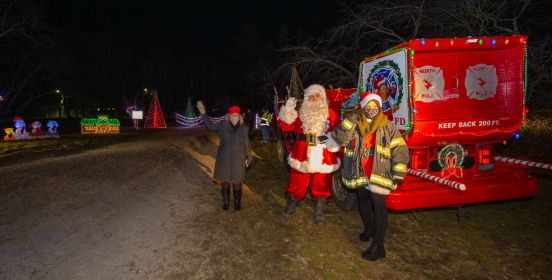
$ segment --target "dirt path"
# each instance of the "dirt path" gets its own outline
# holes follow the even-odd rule
[[[548,191],[533,200],[466,209],[466,221],[458,224],[452,211],[429,211],[413,215],[409,213],[391,214],[387,244],[389,257],[375,263],[363,261],[359,255],[368,245],[357,241],[360,222],[355,212],[344,212],[332,205],[327,208],[327,224],[321,227],[313,224],[311,203],[305,200],[292,220],[285,222],[278,218],[283,205],[283,190],[288,174],[276,164],[272,144],[258,144],[255,150],[260,158],[248,175],[241,212],[222,212],[219,208],[219,190],[210,180],[217,144],[215,135],[195,131],[189,136],[180,131],[169,131],[150,137],[56,158],[45,158],[0,168],[0,279],[362,279],[438,279],[446,275],[450,279],[543,278],[550,273],[550,218],[542,218],[552,208],[549,203],[552,192]],[[509,218],[504,213],[517,213]]]
[[[200,166],[169,138],[164,141],[138,141],[53,159],[46,159],[2,168],[0,175],[3,179],[0,203],[0,262],[2,266],[0,272],[1,279],[103,279],[156,278],[167,275],[166,264],[177,257],[179,248],[186,248],[186,252],[202,254],[203,233],[190,225],[195,219],[212,216],[216,205],[216,191]],[[191,258],[187,263],[198,278],[210,278],[210,269],[207,264],[196,263]]]

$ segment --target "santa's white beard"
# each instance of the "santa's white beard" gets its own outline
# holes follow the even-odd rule
[[[302,127],[305,134],[310,133],[320,135],[324,133],[326,129],[328,114],[328,105],[323,101],[311,101],[305,100],[302,105],[299,112],[299,116],[302,122]]]

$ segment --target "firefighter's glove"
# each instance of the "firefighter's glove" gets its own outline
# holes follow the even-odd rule
[[[394,180],[394,184],[397,185],[402,185],[403,183],[403,179],[397,179],[399,178],[395,179]]]
[[[202,115],[206,113],[206,110],[204,105],[202,101],[198,101],[196,105],[197,108],[200,114]]]
[[[352,123],[356,125],[359,123],[361,116],[355,112],[356,113],[352,113],[347,116],[347,119]]]
[[[285,106],[287,110],[294,110],[296,107],[296,99],[293,97],[291,97],[286,101]]]
[[[318,136],[317,138],[319,142],[319,143],[323,144],[328,140],[328,136],[324,135],[320,135],[322,136]]]

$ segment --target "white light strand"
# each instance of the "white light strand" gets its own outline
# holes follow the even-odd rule
[[[176,113],[175,114],[175,118],[176,122],[183,126],[188,128],[191,127],[196,127],[202,124],[203,120],[201,116],[190,118],[191,117],[186,117],[180,114]],[[210,121],[214,123],[220,123],[226,120],[228,116],[228,114],[225,115],[220,117],[209,117]]]

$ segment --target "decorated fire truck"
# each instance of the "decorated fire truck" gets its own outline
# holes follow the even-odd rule
[[[536,195],[538,182],[529,172],[528,165],[551,169],[551,165],[498,157],[493,148],[495,144],[510,140],[525,124],[527,111],[526,106],[526,35],[508,36],[426,39],[411,40],[360,62],[358,92],[374,92],[382,96],[384,113],[399,127],[409,147],[411,159],[406,180],[386,198],[390,210],[404,210],[439,207],[460,206],[470,204],[532,197]],[[349,190],[342,184],[339,171],[336,171],[332,188],[332,200],[345,210],[356,209],[357,202],[354,190]],[[337,92],[329,90],[330,105],[343,101],[352,90]],[[336,111],[346,115],[348,108],[341,108]]]

